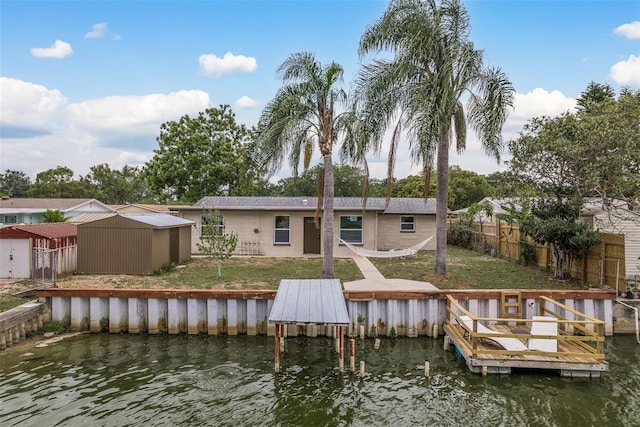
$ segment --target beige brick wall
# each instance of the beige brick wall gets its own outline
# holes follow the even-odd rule
[[[378,243],[377,250],[401,249],[411,247],[432,236],[434,237],[422,250],[435,250],[436,244],[435,234],[436,232],[436,226],[435,215],[413,215],[415,220],[415,232],[401,232],[401,217],[410,215],[402,215],[389,214],[378,216]]]
[[[224,217],[226,232],[237,232],[239,243],[235,254],[242,255],[256,255],[280,257],[297,257],[303,255],[304,241],[304,217],[313,217],[313,211],[307,211],[282,213],[273,211],[250,211],[239,210],[220,212]],[[372,212],[367,212],[364,217],[363,234],[363,248],[384,250],[409,247],[435,234],[435,215],[416,215],[416,233],[400,233],[400,215],[383,215],[377,216]],[[290,215],[290,245],[274,244],[274,221],[276,215]],[[339,218],[344,215],[362,215],[362,211],[336,211],[334,218],[334,257],[349,257],[354,254],[345,246],[339,244],[340,223]],[[197,245],[200,238],[200,221],[201,211],[185,211],[181,213],[185,219],[192,220],[197,224],[191,228],[192,238],[192,253],[199,253]],[[435,249],[435,238],[424,248]]]

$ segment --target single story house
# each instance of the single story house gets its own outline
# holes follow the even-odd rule
[[[77,252],[77,228],[75,224],[61,223],[50,223],[46,224],[13,225],[0,228],[0,278],[32,278],[35,272],[37,277],[43,277],[50,278],[56,275],[74,272],[76,268]]]
[[[169,263],[181,263],[191,258],[191,231],[194,222],[167,214],[113,214],[95,220],[78,224],[78,259],[77,272],[81,274],[122,274],[151,275],[162,266]]]
[[[318,201],[317,197],[204,197],[191,207],[174,208],[180,216],[196,223],[192,230],[192,253],[199,253],[197,245],[202,233],[202,223],[209,224],[213,221],[227,233],[235,232],[238,236],[238,244],[234,255],[259,255],[279,257],[294,257],[322,254],[322,214],[316,221],[315,214]],[[339,239],[364,248],[374,250],[385,250],[407,248],[436,235],[436,199],[402,198],[391,198],[388,207],[385,198],[369,198],[363,210],[363,199],[356,197],[335,197],[334,202],[334,257],[348,257],[353,254]],[[435,250],[435,237],[422,249]]]
[[[66,219],[82,213],[108,213],[115,212],[115,210],[96,199],[82,198],[4,198],[0,200],[0,224],[35,224],[43,222],[45,212],[48,210],[59,210]]]

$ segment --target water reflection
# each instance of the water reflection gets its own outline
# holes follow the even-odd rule
[[[84,425],[95,426],[143,425],[147,426],[230,425],[297,425],[314,426],[335,425],[538,426],[619,426],[640,425],[640,411],[634,396],[640,395],[639,347],[630,336],[607,339],[606,351],[611,370],[598,379],[563,379],[553,373],[521,373],[483,378],[469,373],[454,353],[441,350],[442,341],[427,338],[383,340],[380,350],[375,350],[372,341],[357,341],[356,364],[365,359],[367,372],[364,380],[350,370],[347,358],[345,373],[338,372],[336,355],[331,339],[288,338],[279,374],[273,374],[273,339],[264,337],[140,336],[99,334],[57,343],[46,348],[14,347],[0,354],[0,426]],[[425,359],[431,363],[431,377],[423,376]]]

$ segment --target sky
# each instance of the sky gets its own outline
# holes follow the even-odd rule
[[[78,176],[88,174],[91,166],[106,163],[113,169],[143,165],[152,158],[161,124],[223,104],[231,105],[238,122],[255,126],[263,108],[282,85],[276,74],[277,67],[293,52],[312,51],[322,63],[336,61],[344,67],[344,89],[349,90],[359,67],[372,58],[358,58],[357,47],[364,29],[382,15],[388,4],[384,0],[210,1],[0,1],[0,170],[22,170],[34,181],[37,173],[60,166],[70,167]],[[514,107],[503,129],[504,141],[516,138],[526,122],[537,116],[553,116],[575,109],[577,99],[591,81],[609,84],[618,92],[622,86],[640,90],[640,2],[619,0],[596,1],[464,0],[471,22],[470,37],[477,49],[483,49],[486,63],[503,69],[516,89]],[[460,156],[452,149],[450,164],[485,175],[505,168],[510,154],[504,150],[501,164],[486,156],[473,132],[469,133],[466,151]],[[411,164],[406,140],[400,146],[394,171],[397,178],[420,173],[420,165]],[[368,159],[372,176],[380,179],[386,176],[386,153]],[[291,176],[285,166],[271,180]]]

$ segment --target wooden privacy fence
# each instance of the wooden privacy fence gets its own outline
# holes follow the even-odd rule
[[[626,291],[625,271],[625,245],[624,234],[602,234],[602,241],[588,250],[585,256],[576,259],[566,260],[567,270],[571,277],[582,281],[582,283],[601,288],[607,286],[622,292]],[[539,267],[549,270],[555,270],[555,261],[549,245],[537,245],[529,238],[522,240],[518,225],[500,221],[499,224],[473,223],[473,248],[478,251],[515,260],[523,260],[521,253],[527,253],[526,245],[530,249],[528,253],[532,254],[535,250],[535,258],[531,257],[530,261]]]

